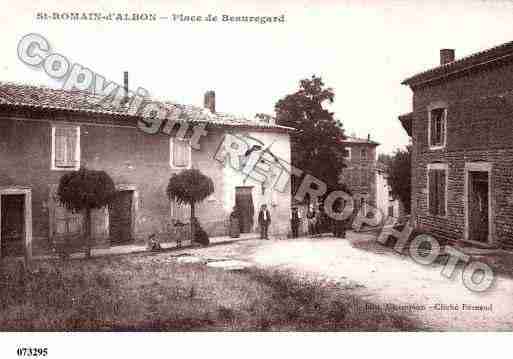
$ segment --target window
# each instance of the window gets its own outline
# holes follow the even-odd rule
[[[362,160],[366,160],[367,158],[367,150],[365,149],[361,149],[361,158]]]
[[[52,130],[51,143],[52,147],[51,156],[51,170],[76,170],[80,168],[80,126],[60,125],[53,125]]]
[[[366,186],[367,184],[367,170],[362,166],[359,171],[359,180],[360,186]]]
[[[345,150],[344,157],[345,159],[350,160],[351,160],[351,148],[347,147],[345,147],[344,152]]]
[[[364,194],[360,199],[360,213],[362,216],[366,216],[367,214],[366,198]]]
[[[188,139],[172,138],[170,140],[170,164],[172,168],[179,169],[185,169],[190,168],[191,164],[191,149],[190,142]]]
[[[434,108],[429,113],[429,148],[441,148],[445,147],[446,137],[446,122],[447,110],[444,108]]]
[[[447,165],[443,164],[433,164],[428,166],[428,209],[430,215],[441,216],[446,216],[447,210]]]

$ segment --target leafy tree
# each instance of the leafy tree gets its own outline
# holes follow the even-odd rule
[[[116,191],[114,183],[110,176],[104,171],[89,170],[85,168],[81,168],[77,171],[68,173],[62,176],[59,183],[57,194],[60,202],[68,209],[74,212],[84,212],[85,216],[85,231],[86,247],[85,251],[86,257],[91,257],[91,210],[106,207],[112,200]]]
[[[392,161],[393,155],[389,154],[386,154],[382,153],[378,155],[378,159],[377,161],[384,164],[385,166],[389,166],[391,159]]]
[[[194,239],[196,227],[193,223],[195,223],[195,205],[201,202],[214,192],[214,185],[212,180],[197,169],[186,169],[177,174],[172,175],[169,181],[166,192],[169,199],[175,201],[179,204],[183,204],[190,205],[191,229],[192,237]]]
[[[408,145],[404,150],[398,149],[388,163],[388,181],[391,187],[392,195],[403,203],[406,213],[410,213],[411,205],[411,156],[412,146]]]
[[[332,89],[325,86],[321,78],[314,75],[309,79],[301,79],[298,91],[285,97],[277,102],[275,106],[277,124],[292,127],[299,130],[291,136],[291,157],[292,165],[325,182],[328,186],[328,190],[345,188],[339,182],[340,171],[345,167],[344,148],[341,143],[345,138],[342,123],[333,117],[333,113],[327,110],[324,106],[333,102],[335,95]],[[292,190],[296,191],[300,183],[293,175],[292,182]]]

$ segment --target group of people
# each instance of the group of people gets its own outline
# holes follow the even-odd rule
[[[321,235],[324,231],[333,232],[335,237],[345,238],[345,222],[332,219],[328,217],[323,208],[322,205],[318,205],[310,204],[306,213],[307,227],[308,235],[313,236]],[[297,207],[293,207],[291,217],[291,230],[293,238],[297,238],[301,222],[301,215]]]
[[[308,234],[311,236],[319,235],[326,230],[332,232],[335,237],[345,238],[346,226],[345,221],[335,220],[328,217],[323,209],[322,205],[318,205],[310,204],[306,213],[306,217],[308,228]],[[266,204],[263,204],[260,209],[258,216],[258,222],[260,229],[260,239],[269,239],[268,234],[268,229],[271,223],[271,215]],[[293,206],[290,217],[291,231],[292,238],[297,238],[299,235],[299,231],[302,221],[302,217],[298,207]]]

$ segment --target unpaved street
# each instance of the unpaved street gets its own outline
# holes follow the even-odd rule
[[[386,304],[425,306],[420,310],[401,310],[420,322],[428,330],[513,330],[513,279],[505,277],[497,277],[494,286],[486,292],[480,294],[469,291],[461,282],[461,271],[457,270],[452,280],[440,275],[441,265],[423,266],[404,256],[400,256],[387,249],[381,249],[375,244],[372,235],[348,233],[349,240],[335,239],[329,237],[312,239],[306,238],[291,240],[273,240],[269,241],[249,240],[237,242],[233,244],[189,251],[203,256],[226,257],[248,261],[260,267],[276,269],[289,270],[298,275],[334,282],[378,306],[367,310],[382,310]],[[492,311],[463,310],[462,304],[492,306]]]

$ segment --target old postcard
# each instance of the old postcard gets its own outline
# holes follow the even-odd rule
[[[94,334],[124,332],[125,338],[137,338],[133,332],[158,332],[176,339],[170,332],[510,332],[513,326],[513,1],[352,1],[128,1],[31,1],[1,2],[0,121],[0,330],[3,334],[35,332],[81,332],[94,343]],[[19,337],[10,343],[7,357],[57,357],[58,344]],[[134,357],[129,349],[122,355]]]

